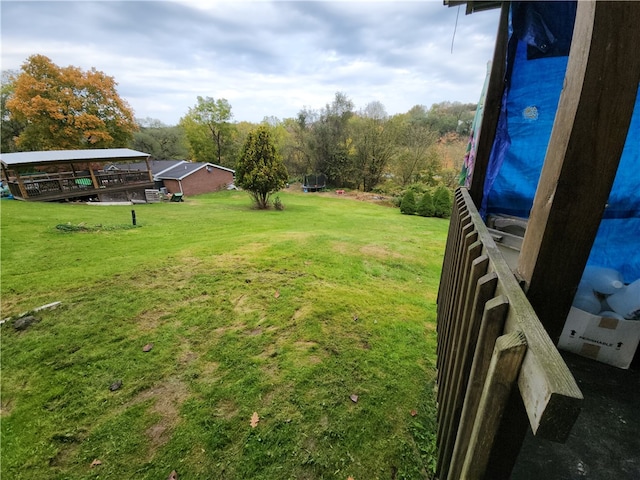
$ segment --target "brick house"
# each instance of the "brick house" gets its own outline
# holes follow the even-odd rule
[[[213,192],[218,190],[225,189],[229,184],[233,184],[235,171],[231,169],[210,163],[181,162],[176,165],[154,175],[154,180],[163,182],[165,188],[171,193],[181,193],[186,196],[190,196]]]

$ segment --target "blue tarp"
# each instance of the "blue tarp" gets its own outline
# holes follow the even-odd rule
[[[491,152],[481,208],[481,214],[501,213],[528,218],[545,156],[566,71],[568,48],[567,40],[571,38],[575,14],[575,2],[512,2],[506,85],[495,141]],[[634,113],[618,171],[603,219],[589,259],[589,264],[614,268],[620,271],[628,283],[640,278],[640,93],[636,101]],[[584,168],[589,168],[588,157]]]

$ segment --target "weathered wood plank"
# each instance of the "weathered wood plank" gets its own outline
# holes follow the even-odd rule
[[[469,351],[475,349],[475,342],[479,325],[477,320],[478,327],[473,324],[474,302],[478,297],[479,280],[486,272],[489,260],[487,256],[479,256],[482,250],[482,242],[476,242],[469,247],[469,255],[472,260],[469,270],[468,287],[462,298],[468,299],[464,308],[464,313],[458,318],[454,342],[454,360],[447,389],[444,393],[443,402],[448,412],[447,418],[443,420],[441,427],[443,432],[441,446],[438,452],[442,459],[442,464],[448,464],[454,447],[458,425],[464,399],[464,395],[470,367],[467,360],[470,356]],[[470,343],[473,336],[473,344]]]
[[[458,192],[456,192],[448,234],[438,295],[437,313],[438,317],[437,328],[438,339],[437,344],[437,348],[438,362],[440,359],[440,354],[444,345],[444,333],[450,320],[446,313],[452,300],[451,293],[453,286],[455,262],[459,239],[459,233],[464,202],[464,197]]]
[[[439,316],[444,300],[442,297],[446,291],[452,275],[451,265],[452,257],[451,253],[455,247],[456,237],[456,232],[458,231],[461,211],[464,204],[464,198],[458,190],[455,191],[447,238],[444,257],[437,298],[437,311]]]
[[[527,345],[525,335],[520,332],[513,332],[497,338],[494,351],[479,405],[478,412],[460,477],[467,480],[483,480],[494,438],[500,424],[502,413],[519,373],[521,363],[525,354]]]
[[[457,232],[458,238],[456,242],[456,247],[453,253],[454,257],[452,264],[453,271],[450,285],[447,293],[448,303],[444,306],[443,317],[445,323],[443,331],[439,332],[439,337],[442,341],[443,346],[448,349],[452,338],[451,335],[452,326],[454,322],[457,303],[461,289],[461,279],[463,274],[462,270],[464,263],[466,252],[470,244],[474,242],[476,238],[467,237],[474,231],[474,226],[469,214],[466,212],[461,218],[459,231]],[[439,375],[439,393],[440,391],[440,372],[444,372],[447,357],[437,358],[437,364]]]
[[[481,245],[477,240],[477,232],[474,230],[472,222],[464,227],[463,232],[468,232],[461,243],[462,250],[456,266],[457,272],[455,280],[455,287],[452,293],[452,301],[447,314],[448,320],[447,330],[444,333],[444,342],[448,353],[442,360],[439,369],[443,371],[444,378],[449,379],[451,373],[452,365],[455,361],[457,353],[457,348],[456,341],[459,335],[460,321],[462,313],[462,307],[460,299],[464,299],[467,286],[469,271],[472,259],[469,259],[471,246],[476,243],[475,251],[481,251]]]
[[[554,343],[560,336],[574,293],[591,250],[614,180],[630,123],[640,80],[640,56],[637,49],[640,44],[640,2],[578,2],[574,32],[564,85],[522,248],[517,269],[526,284],[527,296]]]
[[[467,386],[465,399],[458,429],[456,441],[450,464],[448,478],[455,479],[459,478],[469,444],[484,385],[491,361],[494,346],[497,339],[502,333],[509,306],[507,297],[499,296],[486,301],[483,314],[475,352]],[[497,282],[497,275],[493,272],[484,276],[485,294],[493,295]]]
[[[467,294],[470,273],[473,260],[482,252],[482,244],[477,241],[477,231],[473,228],[473,224],[469,223],[463,231],[470,230],[465,236],[462,244],[464,248],[461,256],[458,270],[459,274],[456,281],[458,285],[454,296],[456,300],[452,306],[450,322],[445,341],[447,354],[442,362],[439,372],[446,381],[439,385],[438,392],[438,404],[445,406],[440,411],[442,420],[440,424],[445,428],[439,428],[437,440],[439,445],[446,440],[446,426],[450,424],[452,412],[452,406],[448,401],[451,395],[452,386],[455,380],[454,372],[461,355],[460,346],[462,335],[463,313],[464,303],[459,299],[465,299]]]

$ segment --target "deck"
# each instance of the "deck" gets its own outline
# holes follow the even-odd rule
[[[14,198],[27,201],[55,201],[69,199],[100,196],[110,193],[117,193],[129,191],[133,188],[138,189],[153,188],[154,183],[150,178],[148,171],[99,171],[43,173],[29,175],[24,173],[20,178],[9,179],[8,184],[10,191]]]

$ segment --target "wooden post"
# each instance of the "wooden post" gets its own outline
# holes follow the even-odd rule
[[[91,163],[88,163],[89,169],[90,174],[92,182],[94,188],[97,189],[99,188],[99,185],[95,176]]]
[[[23,199],[25,199],[29,198],[29,196],[19,172],[17,170],[16,173],[16,178],[21,195]]]
[[[149,177],[149,181],[153,182],[153,174],[151,168],[149,164],[149,158],[148,155],[145,159],[145,161],[147,168]]]
[[[640,78],[640,56],[637,49],[640,44],[640,3],[636,2],[578,2],[574,32],[564,85],[522,248],[517,271],[524,281],[528,298],[552,340],[557,342],[569,311],[574,293],[590,253],[616,173],[630,123]]]
[[[502,99],[505,87],[505,68],[508,40],[508,21],[510,2],[506,1],[502,3],[500,19],[489,81],[485,95],[484,111],[480,128],[479,136],[476,140],[477,148],[469,192],[476,206],[480,208],[483,196],[483,190],[491,151],[496,131],[502,103]]]

